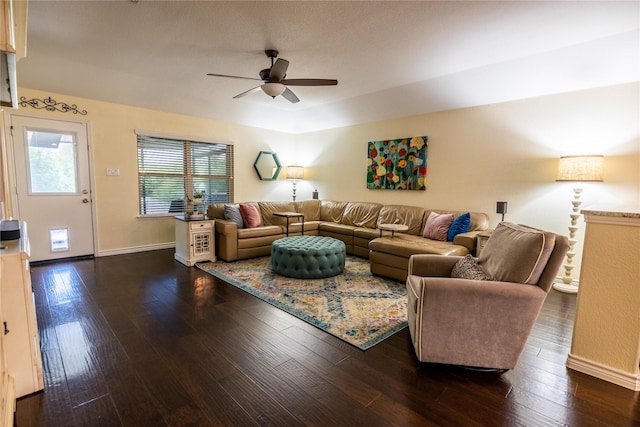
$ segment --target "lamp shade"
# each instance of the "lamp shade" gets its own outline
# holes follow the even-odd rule
[[[587,155],[583,156],[564,156],[560,158],[557,177],[556,181],[572,181],[576,182],[583,181],[603,181],[603,164],[604,156],[600,155]]]
[[[264,92],[268,95],[272,97],[275,97],[280,95],[285,91],[286,87],[284,84],[280,83],[266,83],[261,86],[261,87]]]
[[[291,179],[295,180],[304,179],[304,168],[301,166],[288,166],[287,171],[286,179]]]

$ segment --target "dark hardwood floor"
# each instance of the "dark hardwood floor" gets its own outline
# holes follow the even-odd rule
[[[406,328],[365,353],[195,268],[187,268],[174,261],[171,249],[32,267],[32,273],[45,375],[45,391],[18,400],[16,416],[17,426],[82,426],[117,425],[138,426],[228,425],[405,426],[640,426],[639,393],[566,369],[565,362],[570,344],[576,297],[551,291],[517,369],[500,374],[475,372],[456,367],[417,363]]]

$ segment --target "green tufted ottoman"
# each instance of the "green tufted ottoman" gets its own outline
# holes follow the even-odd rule
[[[296,278],[324,278],[334,276],[340,273],[344,270],[346,249],[345,244],[341,241],[330,237],[310,236],[296,236],[278,239],[272,243],[271,256],[271,265],[274,272],[284,276]]]

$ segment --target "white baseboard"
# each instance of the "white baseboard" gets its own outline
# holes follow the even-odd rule
[[[117,255],[149,251],[164,249],[168,249],[175,248],[175,242],[167,242],[167,243],[148,245],[133,247],[123,248],[104,250],[99,251],[96,255],[97,257]]]
[[[569,353],[566,365],[569,368],[595,377],[615,384],[632,390],[639,391],[640,389],[640,374],[635,375],[613,368],[570,354]]]

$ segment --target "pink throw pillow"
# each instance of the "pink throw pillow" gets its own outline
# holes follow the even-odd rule
[[[253,228],[261,226],[261,219],[260,214],[255,206],[251,204],[239,204],[240,212],[246,228]]]
[[[440,241],[446,241],[449,229],[454,220],[454,214],[438,214],[434,212],[431,212],[427,220],[423,233],[423,237]]]

